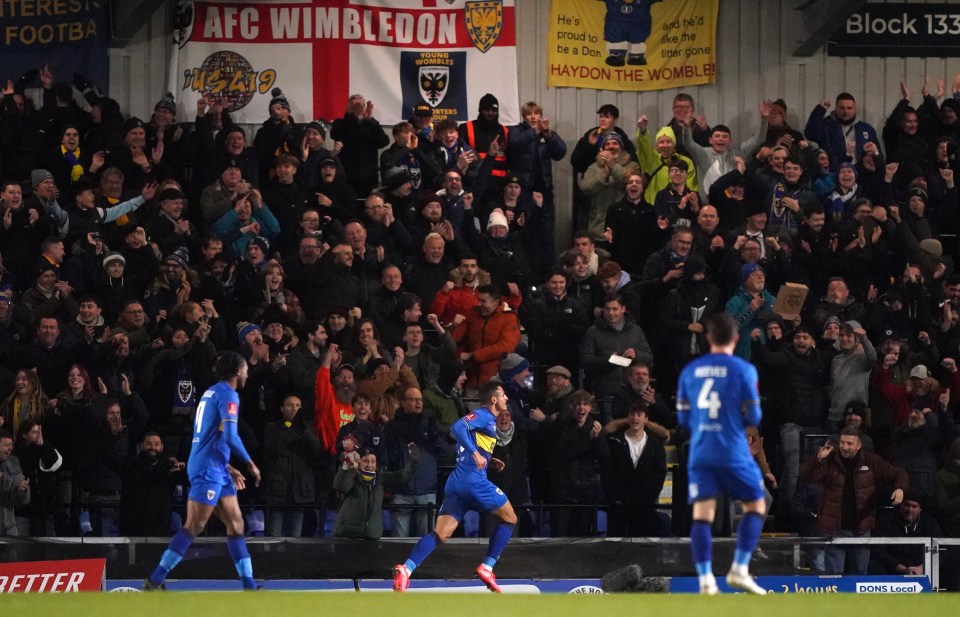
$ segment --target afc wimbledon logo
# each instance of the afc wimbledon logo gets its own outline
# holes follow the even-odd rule
[[[419,67],[419,85],[420,93],[424,100],[428,101],[432,107],[436,107],[443,99],[446,94],[449,82],[449,75],[450,71],[449,66],[427,65]]]
[[[465,5],[465,18],[468,35],[476,48],[484,53],[490,49],[497,40],[501,32],[503,18],[502,3],[498,1],[467,1]]]
[[[180,401],[185,404],[191,401],[193,394],[194,388],[191,380],[182,380],[178,382],[178,390]]]

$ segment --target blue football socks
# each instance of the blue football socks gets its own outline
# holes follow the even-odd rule
[[[711,523],[700,520],[694,520],[691,526],[690,539],[691,537],[691,552],[698,576],[705,576],[712,573],[712,540]]]
[[[229,536],[227,539],[227,547],[230,555],[234,562],[238,574],[244,589],[256,589],[257,585],[253,577],[253,573],[252,562],[246,546],[244,536]]]
[[[486,566],[492,569],[502,553],[512,535],[514,525],[506,523],[500,522],[494,529],[490,537],[487,553],[482,563]]]
[[[409,557],[404,564],[410,574],[432,553],[440,542],[439,537],[433,530],[420,539],[414,547]]]
[[[154,585],[158,585],[162,584],[169,573],[182,559],[186,551],[194,539],[193,535],[185,529],[181,529],[172,539],[168,547],[163,554],[159,564],[154,571],[149,577],[149,581]]]
[[[747,512],[742,516],[737,530],[736,549],[733,564],[740,566],[747,567],[754,551],[759,538],[762,532],[764,520],[762,515],[752,512]]]

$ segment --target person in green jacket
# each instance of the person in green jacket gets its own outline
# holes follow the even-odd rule
[[[378,540],[383,534],[382,507],[385,487],[393,487],[401,485],[413,476],[420,463],[420,456],[416,445],[412,443],[408,445],[409,461],[401,471],[378,471],[376,451],[372,448],[363,448],[358,451],[345,452],[342,465],[338,470],[333,483],[333,488],[343,494],[343,499],[335,520],[332,536],[359,539]]]

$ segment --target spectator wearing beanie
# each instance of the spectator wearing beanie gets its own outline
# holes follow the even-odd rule
[[[280,154],[288,154],[298,158],[302,155],[303,139],[302,132],[293,119],[290,104],[280,88],[272,88],[268,109],[269,117],[263,122],[254,139],[253,147],[259,172],[258,183],[259,187],[266,187],[275,174],[276,157]]]
[[[749,263],[742,266],[740,270],[740,287],[736,293],[726,304],[725,311],[732,316],[737,323],[740,336],[735,351],[736,356],[749,360],[751,356],[751,333],[756,329],[761,329],[760,340],[765,341],[764,324],[760,316],[764,311],[772,311],[775,299],[765,288],[765,274],[763,269],[759,264]]]

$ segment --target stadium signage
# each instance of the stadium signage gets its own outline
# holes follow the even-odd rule
[[[827,53],[831,56],[886,57],[960,57],[960,4],[909,4],[905,3],[883,4],[868,3],[864,5],[847,19],[843,26],[831,36],[827,43]]]
[[[85,559],[79,560],[20,562],[0,564],[0,593],[56,593],[90,591],[99,591],[104,587],[105,577],[105,559]]]

